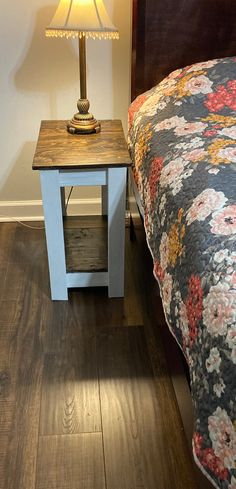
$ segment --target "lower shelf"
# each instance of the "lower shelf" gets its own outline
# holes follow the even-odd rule
[[[102,216],[73,216],[64,218],[64,233],[66,257],[66,266],[67,272],[89,272],[93,271],[100,272],[105,272],[108,270],[107,247],[107,219]]]

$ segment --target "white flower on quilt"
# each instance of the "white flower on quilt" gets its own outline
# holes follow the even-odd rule
[[[168,263],[169,251],[169,241],[167,233],[163,232],[162,236],[159,249],[160,253],[160,264],[163,270],[165,271],[167,267]]]
[[[202,133],[205,129],[207,126],[208,125],[202,122],[186,122],[185,124],[181,124],[175,127],[174,131],[176,135],[180,136],[184,136],[189,134]]]
[[[173,145],[178,149],[194,149],[200,147],[204,145],[204,140],[203,140],[199,137],[195,137],[189,142],[183,142]]]
[[[183,154],[183,158],[186,160],[193,162],[196,162],[202,160],[207,154],[207,152],[202,148],[196,148]]]
[[[160,204],[159,207],[159,213],[162,213],[165,207],[167,201],[166,194],[163,194],[161,198]]]
[[[217,168],[210,168],[208,171],[209,174],[212,174],[217,175],[218,174],[220,170]]]
[[[214,254],[213,259],[215,262],[220,264],[221,263],[225,261],[228,262],[229,254],[229,250],[225,248],[220,250]]]
[[[236,291],[230,289],[228,283],[219,283],[211,287],[208,294],[203,301],[203,321],[207,328],[210,334],[216,336],[220,335],[224,335],[227,331],[227,326],[234,323],[236,320]]]
[[[223,148],[219,150],[218,155],[218,157],[224,159],[222,160],[227,160],[226,163],[231,162],[236,163],[236,150],[235,146],[229,146],[224,148]]]
[[[165,78],[155,87],[155,92],[161,92],[162,95],[169,95],[173,92],[178,80],[176,79],[177,77],[178,76],[174,77],[170,76]],[[172,73],[171,74],[172,76]]]
[[[182,182],[181,179],[177,179],[175,183],[171,186],[172,189],[172,193],[174,196],[178,194],[180,191],[183,185],[182,186]]]
[[[219,399],[221,397],[225,390],[225,386],[226,387],[224,382],[223,379],[219,379],[221,380],[218,383],[214,384],[213,389],[213,390]]]
[[[233,475],[232,477],[231,479],[231,483],[228,487],[228,489],[236,489],[236,479]]]
[[[184,86],[184,89],[191,93],[193,95],[202,93],[205,94],[213,92],[212,91],[212,87],[211,89],[213,83],[210,79],[203,75],[199,75],[188,79]]]
[[[188,68],[188,72],[197,71],[206,68],[210,68],[214,66],[219,61],[215,60],[208,60],[210,61],[200,62],[193,65]]]
[[[236,365],[236,347],[233,347],[232,351],[231,352],[231,358],[232,362]]]
[[[236,432],[232,423],[225,409],[218,407],[211,417],[209,417],[208,422],[209,435],[212,442],[212,447],[217,457],[218,457],[222,460],[224,464],[229,470],[235,467],[236,441]]]
[[[218,235],[232,235],[236,233],[236,204],[232,204],[232,205],[225,207],[222,209],[215,212],[214,213],[210,222],[211,230],[212,233]]]
[[[164,110],[165,109],[167,105],[167,101],[160,101],[158,105],[158,110]]]
[[[210,352],[209,356],[206,360],[206,365],[207,371],[211,373],[215,370],[218,374],[220,370],[221,359],[220,354],[217,348],[215,347],[210,350]]]
[[[171,186],[173,195],[175,196],[181,189],[183,185],[183,180],[188,179],[186,178],[190,177],[194,170],[193,168],[188,168],[190,169],[186,169],[176,180]]]
[[[234,325],[232,325],[229,330],[226,337],[226,341],[229,347],[233,349],[234,348],[236,348],[236,324]]]
[[[232,139],[236,139],[236,125],[233,126],[229,127],[227,127],[223,128],[218,134],[224,136],[226,136]]]
[[[163,196],[162,195],[159,207],[159,214],[161,217],[161,226],[164,226],[165,221],[166,217],[165,207],[167,199],[166,200],[166,196],[164,193]]]
[[[165,221],[166,217],[166,212],[164,211],[161,217],[161,221],[159,222],[161,222],[161,226],[164,226]]]
[[[229,282],[232,288],[235,289],[236,289],[236,272],[233,272],[231,276],[230,277]]]
[[[182,174],[185,168],[186,164],[186,162],[181,158],[176,158],[168,163],[162,170],[159,182],[161,187],[165,187],[175,182],[178,177]]]
[[[169,162],[162,170],[160,178],[159,183],[161,187],[165,187],[170,186],[172,192],[175,196],[181,189],[183,185],[183,180],[188,178],[193,172],[195,168],[191,168],[185,169],[185,167],[190,163],[187,161],[185,161],[181,158],[177,158]]]
[[[227,200],[228,200],[225,196],[223,192],[220,191],[218,192],[213,189],[209,188],[199,194],[193,201],[191,206],[187,212],[186,219],[188,225],[192,224],[195,220],[203,221],[214,211],[222,208]]]
[[[176,308],[175,309],[176,319],[177,325],[181,330],[184,338],[187,340],[189,336],[189,323],[187,313],[187,309],[185,304],[182,299],[180,291],[178,290],[175,295]]]
[[[170,314],[170,305],[171,301],[172,291],[173,280],[171,275],[167,273],[165,273],[165,274],[162,285],[162,297],[164,310],[165,310],[167,314]]]
[[[169,130],[177,127],[181,127],[188,123],[187,122],[183,116],[181,117],[177,116],[173,116],[173,117],[166,119],[158,123],[154,126],[154,131]]]

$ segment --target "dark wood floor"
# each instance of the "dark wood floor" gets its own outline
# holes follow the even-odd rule
[[[27,229],[13,223],[0,224],[0,489],[195,489],[204,487],[197,484],[197,478],[180,415],[163,345],[164,319],[142,230],[138,229],[135,241],[130,242],[127,231],[126,252],[126,293],[124,299],[108,299],[106,288],[71,291],[68,302],[51,302],[50,297],[44,231]],[[169,347],[164,334],[164,343]]]

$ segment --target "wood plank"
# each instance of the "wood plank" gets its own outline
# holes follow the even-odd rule
[[[4,442],[5,461],[2,475],[3,487],[7,489],[24,488],[34,488],[35,484],[37,450],[38,446],[39,415],[40,409],[42,370],[43,365],[39,337],[39,328],[43,294],[43,284],[45,280],[44,268],[40,265],[33,266],[42,255],[44,249],[38,245],[41,238],[37,231],[19,228],[17,224],[13,247],[9,252],[9,258],[8,275],[14,277],[14,270],[17,265],[23,269],[26,277],[20,280],[19,288],[22,292],[15,294],[17,288],[10,287],[10,280],[8,291],[8,300],[2,301],[1,305],[3,312],[1,319],[0,349],[1,353],[0,378],[1,389],[0,402],[1,414],[0,418],[1,438],[5,433]],[[15,295],[20,295],[20,300],[15,300]]]
[[[39,136],[33,162],[33,169],[59,169],[94,168],[122,166],[129,166],[131,163],[121,122],[122,121],[116,120],[101,121],[101,132],[97,134],[81,135],[71,135],[66,128],[67,121],[42,121],[40,129]]]
[[[0,339],[7,334],[13,334],[17,327],[18,322],[22,313],[23,307],[24,305],[22,301],[19,301],[9,298],[6,300],[2,300],[0,304],[1,311],[0,318]]]
[[[129,227],[126,231],[126,240],[125,263],[125,286],[124,309],[125,326],[140,325],[144,325],[144,317],[142,299],[143,292],[141,287],[139,285],[135,271],[135,268],[139,268],[140,264],[139,260],[134,263],[133,256],[133,250],[132,245],[130,242],[129,234],[130,230]]]
[[[16,392],[17,388],[16,383],[17,371],[18,365],[16,355],[15,339],[19,326],[20,319],[22,312],[23,306],[22,302],[20,305],[17,301],[1,301],[0,304],[1,313],[0,318],[0,435],[7,434],[11,432],[15,412],[16,396]]]
[[[142,302],[141,295],[142,293],[137,281],[134,271],[134,266],[132,258],[132,248],[129,242],[129,230],[127,228],[126,233],[125,271],[125,289],[124,298],[108,298],[107,292],[107,288],[99,288],[96,292],[93,297],[94,308],[96,312],[95,319],[98,330],[103,326],[116,327],[136,327],[144,324]]]
[[[2,264],[7,262],[9,258],[9,253],[14,243],[13,237],[14,238],[16,227],[16,223],[0,223],[0,240],[1,244],[0,251],[0,263]]]
[[[91,228],[107,228],[107,218],[106,216],[98,215],[91,215],[87,216],[81,215],[79,216],[65,216],[63,222],[65,230],[66,229]]]
[[[4,487],[8,489],[34,487],[35,483],[36,463],[38,439],[38,429],[40,402],[41,366],[39,362],[34,362],[34,368],[37,369],[38,377],[33,374],[31,378],[27,377],[27,381],[32,385],[27,384],[21,390],[21,393],[17,388],[16,403],[17,408],[14,417],[14,424],[11,430],[11,434],[9,437],[9,442],[6,448],[7,453],[4,474],[5,482]]]
[[[44,371],[41,406],[40,427],[40,434],[46,435],[63,434],[69,434],[85,432],[92,432],[101,431],[101,425],[98,381],[97,374],[95,343],[94,338],[86,344],[83,342],[67,352],[46,355],[44,362]]]
[[[2,289],[1,300],[8,300],[9,298],[12,300],[21,301],[25,294],[25,289],[29,286],[34,289],[38,288],[39,283],[41,291],[47,284],[47,275],[45,275],[45,280],[41,282],[38,281],[38,276],[42,275],[45,264],[44,260],[46,256],[46,247],[43,239],[44,231],[42,230],[25,228],[15,223],[15,231],[9,244],[7,263],[8,263],[5,280]],[[37,227],[38,224],[35,222],[31,225]],[[33,257],[35,261],[33,262],[32,261]],[[33,271],[32,268],[32,263],[33,263]]]
[[[49,300],[46,301],[42,313],[40,325],[40,339],[45,356],[41,408],[40,430],[41,434],[58,434],[100,431],[101,425],[97,363],[95,329],[95,319],[96,313],[93,302],[93,293],[88,289],[70,292],[70,302],[56,304]]]
[[[8,267],[8,263],[11,250],[13,246],[15,233],[16,225],[15,223],[0,223],[0,244],[1,242],[0,251],[0,275],[1,279],[0,284],[0,301],[3,295]]]
[[[64,230],[66,257],[66,266],[67,272],[79,272],[102,271],[107,271],[107,230],[103,227],[91,228],[73,229],[69,228]]]
[[[108,489],[114,489],[155,488],[169,489],[173,487],[180,489],[186,488],[191,489],[196,487],[192,477],[192,465],[178,437],[179,424],[175,425],[175,419],[170,419],[169,404],[169,396],[166,390],[165,380],[168,385],[168,375],[162,370],[162,378],[155,384],[153,373],[148,356],[143,328],[114,328],[105,330],[99,337],[99,362],[100,384],[102,417],[107,484]],[[158,390],[156,385],[160,382],[160,386]]]
[[[9,443],[9,436],[6,434],[4,434],[0,433],[0,487],[3,488],[5,487],[5,467],[7,455],[7,451],[6,449]]]
[[[39,442],[36,489],[105,489],[105,482],[103,458],[102,437],[98,432],[94,434],[86,434],[48,437],[40,437]]]

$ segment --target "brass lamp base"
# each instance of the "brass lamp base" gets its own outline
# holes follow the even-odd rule
[[[67,127],[68,132],[72,134],[85,134],[96,133],[100,132],[101,128],[100,123],[96,120],[92,114],[88,113],[89,105],[89,101],[86,99],[79,99],[77,105],[79,112],[74,115],[72,119],[68,122]]]

